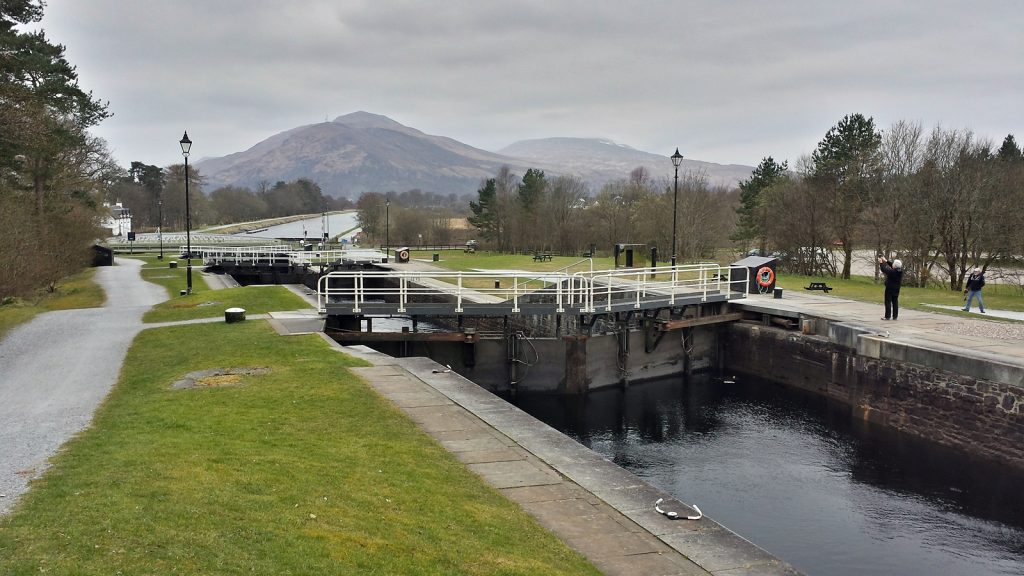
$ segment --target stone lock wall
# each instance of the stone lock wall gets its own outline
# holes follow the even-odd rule
[[[976,360],[957,358],[956,353],[900,349],[897,343],[876,344],[871,335],[846,335],[842,337],[803,334],[760,325],[734,323],[723,335],[724,370],[754,375],[828,396],[849,405],[855,416],[960,449],[971,455],[997,460],[1024,469],[1024,380],[1014,367],[986,365]]]

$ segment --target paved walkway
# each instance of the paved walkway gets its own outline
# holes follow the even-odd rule
[[[27,490],[27,483],[42,473],[49,457],[55,454],[61,445],[90,423],[94,411],[116,382],[128,348],[136,335],[145,327],[141,321],[142,315],[153,305],[168,298],[163,288],[142,280],[140,275],[141,261],[118,257],[116,266],[97,268],[96,279],[106,293],[105,307],[50,312],[39,315],[30,322],[16,328],[0,341],[0,515],[9,511],[17,498]]]
[[[968,318],[944,314],[902,309],[897,321],[881,320],[883,305],[848,300],[840,297],[806,293],[794,290],[784,292],[782,299],[775,299],[770,295],[751,295],[748,299],[735,302],[739,306],[752,309],[789,311],[794,314],[804,314],[866,328],[891,340],[938,351],[976,357],[1024,367],[1024,333],[1018,324],[991,321],[991,317],[1018,313],[988,310],[986,315],[976,314]]]

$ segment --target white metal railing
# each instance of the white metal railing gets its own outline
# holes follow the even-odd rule
[[[207,265],[214,265],[229,262],[240,264],[302,265],[338,263],[346,259],[358,260],[370,262],[379,262],[386,258],[384,254],[376,250],[355,248],[336,250],[298,250],[288,245],[270,245],[266,246],[192,246],[193,258],[200,259]],[[189,249],[185,246],[180,247],[181,254],[186,254]]]
[[[576,272],[536,272],[516,270],[444,271],[397,271],[361,270],[332,272],[320,277],[318,284],[318,308],[324,313],[329,302],[346,302],[358,314],[367,302],[389,302],[395,304],[397,313],[405,313],[409,304],[442,297],[454,300],[455,313],[462,313],[465,303],[510,305],[515,314],[526,303],[553,303],[555,312],[562,313],[569,309],[585,313],[609,311],[625,302],[632,302],[632,307],[638,309],[658,304],[675,305],[678,299],[699,297],[700,301],[707,301],[710,294],[724,295],[726,299],[746,297],[748,284],[748,270],[743,267],[732,267],[715,264],[698,264],[669,267]]]

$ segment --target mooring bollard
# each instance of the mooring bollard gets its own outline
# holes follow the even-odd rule
[[[232,308],[225,309],[225,321],[228,323],[240,322],[245,320],[245,309],[236,307]]]

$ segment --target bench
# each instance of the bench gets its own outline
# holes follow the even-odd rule
[[[533,261],[552,261],[553,257],[552,252],[536,252],[533,256]]]
[[[832,288],[828,286],[825,282],[811,282],[808,286],[803,289],[808,290],[821,290],[827,294]]]

